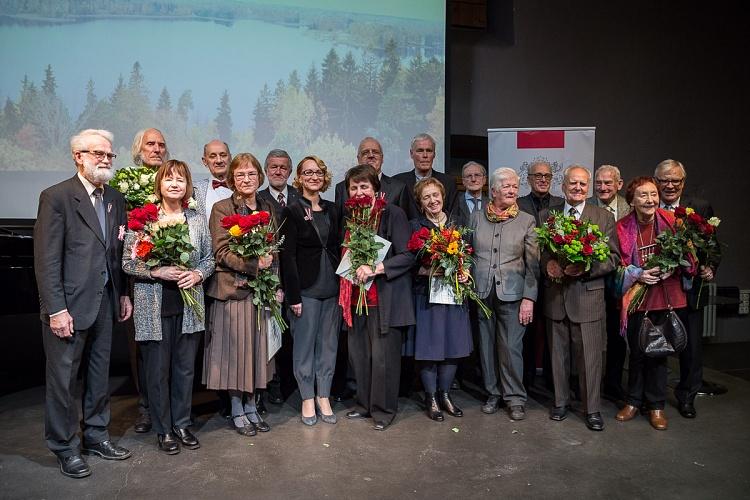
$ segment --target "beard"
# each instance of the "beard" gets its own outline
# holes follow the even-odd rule
[[[111,168],[98,168],[98,163],[90,160],[83,160],[84,173],[84,177],[94,184],[105,184],[113,178],[114,174],[114,170]]]

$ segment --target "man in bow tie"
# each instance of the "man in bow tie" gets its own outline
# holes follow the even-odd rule
[[[233,192],[226,186],[226,174],[232,158],[227,144],[219,140],[213,140],[204,145],[203,152],[202,161],[210,173],[210,177],[196,182],[193,196],[197,203],[199,212],[204,214],[208,222],[210,218],[212,208],[215,203],[231,196]]]

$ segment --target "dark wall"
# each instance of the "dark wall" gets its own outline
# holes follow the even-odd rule
[[[489,1],[490,16],[503,15],[503,6],[512,6],[513,26],[511,35],[500,21],[481,33],[450,29],[449,115],[451,134],[485,135],[488,127],[596,126],[596,164],[611,163],[619,166],[625,179],[651,173],[658,162],[669,157],[681,161],[688,171],[687,190],[710,200],[721,221],[720,236],[727,245],[718,275],[718,284],[750,289],[750,265],[746,259],[750,245],[750,226],[745,222],[750,183],[746,165],[750,150],[748,119],[748,67],[747,16],[739,15],[739,2],[717,2],[711,3],[631,1],[627,2],[515,0]],[[750,340],[750,320],[746,317],[721,318],[719,338],[725,340]]]

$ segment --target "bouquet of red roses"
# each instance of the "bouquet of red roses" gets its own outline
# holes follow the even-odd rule
[[[429,229],[424,227],[413,233],[407,245],[408,249],[420,256],[422,265],[430,269],[430,279],[441,278],[453,291],[457,304],[463,304],[466,298],[474,300],[488,319],[491,315],[491,311],[478,296],[473,286],[473,282],[469,270],[473,262],[473,248],[462,237],[472,231],[468,228],[459,226],[450,226],[438,229]],[[463,275],[469,277],[468,281],[461,283],[458,278]]]
[[[586,271],[590,270],[593,261],[606,261],[610,254],[610,250],[607,244],[609,238],[601,232],[598,226],[587,220],[579,220],[572,216],[567,216],[560,212],[553,210],[545,223],[540,227],[535,229],[541,250],[547,250],[555,256],[562,267],[570,264],[583,263]]]
[[[132,247],[131,259],[138,259],[142,261],[150,268],[161,266],[175,266],[186,269],[189,263],[190,253],[195,249],[191,242],[188,224],[183,214],[167,217],[159,217],[159,208],[154,204],[148,203],[142,207],[131,210],[128,214],[128,228],[136,233],[136,241]],[[202,319],[204,314],[203,309],[198,301],[198,290],[194,287],[185,289],[181,288],[179,290],[185,305],[193,309],[197,316]]]
[[[384,244],[375,240],[382,212],[386,205],[385,197],[380,193],[373,198],[369,196],[350,197],[345,203],[345,207],[349,210],[349,216],[346,220],[345,225],[346,232],[344,242],[342,246],[348,250],[351,265],[349,275],[345,278],[354,284],[356,280],[355,272],[362,265],[374,266],[379,251]],[[358,283],[359,293],[356,309],[356,313],[360,315],[364,312],[368,314],[365,283]]]
[[[283,236],[279,237],[270,213],[266,211],[257,211],[247,215],[235,214],[223,217],[221,221],[222,227],[227,230],[230,236],[229,248],[232,252],[245,259],[253,257],[259,257],[277,252],[283,243]],[[280,305],[276,299],[276,292],[280,287],[279,275],[270,268],[259,270],[255,279],[247,281],[247,287],[253,291],[253,303],[256,307],[258,327],[260,328],[262,310],[266,307],[270,308],[273,319],[282,331],[288,327],[282,317]]]

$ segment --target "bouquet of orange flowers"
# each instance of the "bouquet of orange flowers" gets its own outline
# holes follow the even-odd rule
[[[230,236],[229,248],[232,252],[245,259],[253,257],[259,257],[277,252],[283,243],[283,236],[278,237],[278,230],[274,226],[273,219],[268,211],[257,211],[247,215],[235,214],[223,217],[221,221],[222,227],[227,230]],[[280,305],[276,299],[276,292],[280,287],[280,280],[277,274],[270,268],[259,270],[254,280],[247,280],[247,287],[253,291],[253,303],[257,309],[257,316],[258,328],[260,324],[262,311],[267,306],[271,311],[272,317],[282,331],[288,327],[282,317]]]
[[[457,304],[463,304],[467,297],[476,302],[486,317],[490,317],[491,311],[478,296],[474,288],[469,270],[473,262],[473,248],[464,239],[464,235],[470,233],[470,229],[459,226],[450,226],[437,229],[429,229],[424,227],[413,233],[407,245],[408,250],[414,252],[421,257],[422,264],[430,269],[430,279],[442,279],[446,285],[451,287]],[[469,279],[463,283],[459,281],[459,276],[465,276]]]
[[[128,228],[136,233],[136,241],[132,247],[131,259],[138,259],[144,262],[148,268],[153,268],[159,266],[175,266],[186,269],[189,264],[190,253],[195,249],[191,242],[188,224],[183,213],[176,216],[159,218],[159,210],[156,205],[149,203],[141,207],[132,209],[128,215]],[[203,309],[198,301],[198,290],[194,287],[185,289],[181,288],[179,290],[185,305],[193,309],[197,316],[202,319],[204,314]]]

